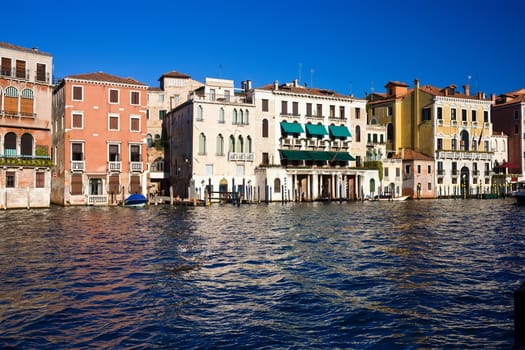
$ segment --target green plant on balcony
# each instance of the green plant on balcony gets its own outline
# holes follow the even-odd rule
[[[49,156],[49,151],[48,146],[42,145],[36,145],[35,150],[35,155],[39,157],[42,157]]]

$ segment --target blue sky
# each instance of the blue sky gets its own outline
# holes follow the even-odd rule
[[[472,93],[479,91],[499,94],[525,87],[525,25],[522,19],[525,14],[525,0],[430,0],[382,1],[378,0],[342,1],[294,1],[207,1],[129,1],[93,0],[88,2],[28,0],[3,4],[2,32],[0,40],[25,47],[36,47],[54,56],[54,75],[59,78],[69,75],[101,71],[124,77],[131,77],[152,86],[158,86],[158,78],[165,72],[176,70],[203,81],[205,77],[233,79],[237,88],[243,80],[251,79],[255,88],[277,80],[281,83],[300,78],[301,83],[361,97],[373,91],[384,92],[384,85],[391,80],[403,81],[411,85],[416,77],[421,83],[443,87],[450,84],[462,85],[470,81]]]

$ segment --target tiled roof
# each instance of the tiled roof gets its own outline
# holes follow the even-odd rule
[[[51,54],[44,52],[39,51],[37,48],[31,48],[33,49],[26,48],[8,43],[4,42],[0,42],[0,47],[6,48],[9,49],[16,50],[29,53],[38,54],[48,56],[52,56]]]
[[[430,85],[425,85],[420,87],[420,91],[421,90],[435,96],[444,96],[456,98],[470,99],[474,99],[479,100],[479,98],[477,94],[472,94],[466,95],[457,91],[455,87],[454,90],[454,94],[446,93],[447,89],[450,91],[450,89],[446,88],[440,88]],[[483,98],[483,100],[490,100],[487,98]]]
[[[336,97],[343,98],[348,98],[356,100],[363,100],[360,98],[353,97],[349,95],[344,95],[328,89],[310,88],[305,87],[301,86],[285,85],[279,85],[278,91],[294,93],[302,94],[306,94],[320,96]],[[268,84],[255,89],[262,90],[266,90],[270,91],[274,90],[274,84]]]
[[[158,79],[160,80],[165,77],[175,78],[186,79],[191,79],[191,76],[175,71],[172,71],[165,73]]]
[[[408,84],[404,83],[405,82],[395,81],[390,81],[384,86],[386,87],[392,85],[406,87],[408,87]]]
[[[404,149],[403,152],[403,160],[418,160],[433,161],[433,158],[427,155],[420,152],[415,151],[411,149]]]
[[[102,72],[95,72],[97,73],[92,73],[73,75],[68,76],[65,78],[74,79],[103,82],[116,83],[124,84],[141,85],[147,85],[131,78],[124,78],[116,76]]]

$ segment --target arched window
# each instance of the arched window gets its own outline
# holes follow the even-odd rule
[[[14,87],[11,86],[6,88],[5,92],[4,101],[4,111],[9,114],[18,114],[18,90]]]
[[[228,151],[231,152],[235,152],[235,140],[232,134],[229,138],[229,144]]]
[[[233,109],[232,114],[232,124],[237,124],[237,110],[235,109]]]
[[[236,146],[237,152],[242,153],[244,152],[244,141],[242,136],[240,135],[239,135],[237,143],[237,148]]]
[[[355,130],[355,141],[357,142],[361,142],[361,133],[360,126],[358,125],[356,125]]]
[[[21,140],[21,155],[24,156],[32,156],[33,154],[33,136],[30,134],[26,133],[22,135]]]
[[[239,124],[244,124],[244,113],[242,109],[240,109],[239,112],[239,121],[238,119]]]
[[[371,178],[369,183],[370,189],[370,193],[375,193],[376,190],[375,179]]]
[[[246,110],[244,116],[244,123],[245,125],[249,125],[249,112],[250,111]]]
[[[281,191],[281,182],[279,178],[275,178],[274,181],[274,192],[276,193],[280,193]]]
[[[147,147],[152,147],[153,141],[152,136],[153,135],[149,134],[147,136]]]
[[[460,142],[461,142],[460,146],[460,150],[468,151],[469,149],[469,135],[467,131],[466,130],[462,130],[460,134]]]
[[[161,172],[165,171],[164,170],[164,159],[161,157],[157,157],[152,164],[152,171]]]
[[[262,137],[264,138],[268,138],[268,121],[267,119],[263,119],[262,122]]]
[[[16,149],[16,145],[17,137],[15,133],[11,132],[10,132],[5,135],[4,140],[4,155],[8,157],[16,157],[17,153]]]
[[[206,153],[206,136],[202,132],[199,136],[199,155],[205,155]]]
[[[201,120],[202,122],[203,118],[203,108],[200,104],[197,108],[197,120]]]
[[[223,156],[224,154],[224,139],[222,135],[220,133],[217,137],[216,148],[216,155],[219,156]]]
[[[224,121],[224,109],[222,106],[219,111],[219,120],[218,118],[219,123],[224,123],[225,119]]]
[[[252,140],[250,136],[247,136],[246,143],[246,153],[252,153]]]

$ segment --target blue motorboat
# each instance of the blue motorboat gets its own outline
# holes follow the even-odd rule
[[[147,203],[147,199],[144,195],[136,193],[137,194],[133,194],[126,198],[124,204],[129,207],[144,207]]]

